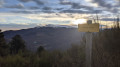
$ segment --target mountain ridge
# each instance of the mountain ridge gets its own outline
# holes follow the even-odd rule
[[[26,42],[26,46],[29,50],[36,51],[36,49],[40,46],[42,46],[46,48],[44,49],[51,50],[57,50],[55,49],[62,50],[66,50],[66,49],[71,47],[71,45],[75,43],[80,44],[80,40],[81,40],[84,34],[85,33],[79,32],[78,32],[77,28],[73,28],[59,27],[37,27],[33,28],[25,29],[14,31],[5,31],[4,34],[7,41],[10,41],[12,37],[18,34],[22,36],[22,37],[25,41]]]

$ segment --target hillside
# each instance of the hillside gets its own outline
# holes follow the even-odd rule
[[[24,29],[16,31],[5,31],[4,34],[7,41],[10,41],[11,38],[17,34],[21,35],[24,40],[26,41],[26,45],[29,50],[36,51],[36,49],[40,46],[42,46],[46,48],[44,49],[50,50],[54,50],[59,49],[57,50],[61,49],[59,50],[64,50],[70,47],[72,43],[73,44],[75,43],[79,44],[82,37],[84,33],[78,32],[77,28],[73,28],[59,27],[34,27],[36,28]]]

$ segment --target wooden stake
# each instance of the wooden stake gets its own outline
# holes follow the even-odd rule
[[[91,59],[92,55],[92,33],[90,32],[86,32],[86,67],[91,67],[91,63],[92,63]],[[86,23],[91,24],[93,23],[88,21],[88,22]]]

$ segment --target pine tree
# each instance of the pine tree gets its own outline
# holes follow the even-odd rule
[[[6,56],[8,53],[8,45],[7,45],[5,40],[4,35],[1,31],[0,29],[0,56]]]
[[[15,35],[17,36],[14,36],[9,44],[10,44],[10,53],[12,54],[16,54],[20,51],[22,51],[22,53],[25,49],[25,42],[20,35]]]

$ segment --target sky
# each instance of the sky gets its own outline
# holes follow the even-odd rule
[[[30,28],[38,26],[44,26],[48,24],[61,25],[74,25],[74,22],[79,19],[96,19],[96,13],[98,14],[100,22],[101,25],[105,25],[108,24],[109,26],[113,25],[114,19],[115,18],[120,14],[120,4],[119,0],[0,0],[0,29],[4,30],[2,31],[9,30],[14,30]]]

